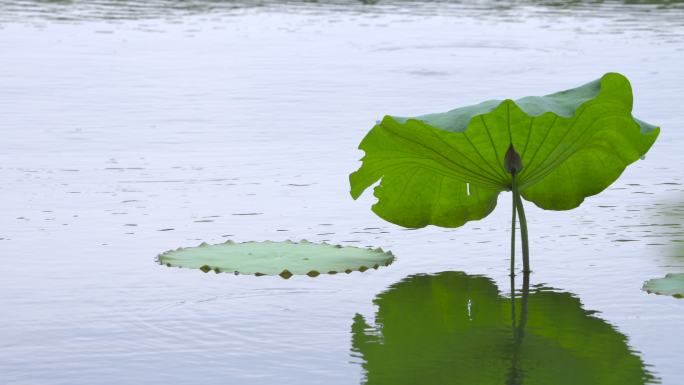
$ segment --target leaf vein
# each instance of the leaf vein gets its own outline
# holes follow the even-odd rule
[[[488,127],[484,118],[484,115],[480,115],[481,120],[485,128],[488,135],[498,163],[504,173],[505,176],[506,172],[503,165],[503,159],[500,159],[499,155]]]
[[[479,175],[466,167],[457,163],[424,144],[417,141],[413,141],[391,130],[386,130],[395,136],[411,144],[415,144],[420,146],[447,162],[447,163],[452,165],[465,171],[468,177],[475,179],[483,179],[489,183],[499,186],[500,184],[497,180],[491,179],[487,176]]]

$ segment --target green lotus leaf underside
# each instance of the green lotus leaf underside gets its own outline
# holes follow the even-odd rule
[[[358,147],[365,152],[360,169],[350,175],[351,194],[355,200],[368,188],[380,181],[373,191],[378,200],[372,210],[384,219],[405,227],[416,228],[431,225],[446,227],[458,227],[469,221],[483,218],[493,210],[500,192],[511,190],[512,177],[504,168],[504,156],[510,144],[521,156],[523,168],[516,178],[522,197],[544,209],[567,210],[579,206],[586,197],[599,193],[616,180],[628,165],[641,158],[656,140],[660,129],[632,117],[632,93],[630,83],[622,74],[609,73],[597,80],[576,88],[540,97],[526,97],[516,100],[494,100],[444,113],[405,118],[386,116],[368,133]]]
[[[678,298],[684,298],[684,273],[674,274],[670,273],[663,278],[652,279],[645,282],[643,289],[649,293],[672,296]]]
[[[236,243],[229,241],[221,244],[211,245],[203,243],[196,247],[182,248],[165,252],[156,257],[159,263],[169,266],[195,268],[207,272],[229,272],[237,274],[270,275],[279,275],[285,279],[293,275],[306,275],[314,277],[324,273],[331,274],[356,271],[362,271],[392,264],[394,257],[391,252],[380,249],[349,247],[324,243],[313,243],[303,240],[299,242],[286,241],[282,242],[269,241]]]

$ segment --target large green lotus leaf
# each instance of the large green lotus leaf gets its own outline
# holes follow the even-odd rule
[[[684,273],[675,274],[671,273],[662,278],[650,279],[644,283],[643,289],[649,293],[673,296],[677,298],[684,298]]]
[[[261,275],[279,275],[285,279],[293,275],[302,275],[317,276],[322,273],[334,274],[344,272],[361,271],[391,264],[395,258],[391,252],[380,249],[374,249],[312,243],[304,240],[298,243],[289,241],[279,242],[270,241],[235,243],[231,241],[222,244],[210,245],[204,243],[196,247],[182,248],[165,252],[157,257],[158,262],[163,265],[201,269],[205,272],[209,271]]]
[[[600,79],[577,88],[541,97],[527,97],[517,100],[495,100],[442,113],[409,118],[387,116],[368,133],[358,147],[365,152],[360,169],[350,175],[351,193],[356,200],[367,188],[380,181],[374,192],[379,201],[372,208],[380,217],[402,226],[416,228],[431,224],[444,227],[458,227],[469,221],[483,218],[495,208],[498,193],[511,189],[511,176],[504,167],[504,155],[511,144],[521,156],[523,168],[517,177],[520,191],[523,197],[544,209],[565,210],[577,207],[586,197],[599,193],[615,181],[627,166],[644,155],[657,138],[660,129],[632,117],[632,91],[628,80],[620,74],[608,73]]]
[[[511,307],[511,299],[502,296],[494,283],[486,277],[470,276],[460,272],[445,272],[434,275],[416,275],[399,282],[377,296],[374,302],[378,307],[374,323],[369,325],[361,315],[355,315],[352,327],[352,354],[360,358],[366,373],[365,384],[380,385],[422,384],[429,385],[465,384],[492,385],[512,384],[539,385],[631,385],[651,383],[657,381],[645,368],[645,363],[627,346],[626,337],[609,324],[582,308],[580,301],[569,293],[556,292],[538,286],[522,299],[518,296]],[[517,322],[515,326],[511,312],[514,307]]]

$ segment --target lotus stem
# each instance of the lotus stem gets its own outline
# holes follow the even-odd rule
[[[526,219],[522,199],[521,199],[516,180],[513,178],[512,188],[513,192],[513,197],[514,203],[517,209],[519,217],[521,238],[523,257],[523,273],[528,274],[532,271],[530,270],[529,257],[529,252],[528,235]]]
[[[515,276],[515,255],[516,221],[516,201],[513,196],[512,203],[512,222],[511,220],[512,225],[511,234],[511,247],[510,268],[510,276],[513,277]],[[513,183],[512,181],[514,187],[516,184],[515,177],[515,173],[512,174]]]
[[[515,235],[515,227],[516,211],[519,212],[520,227],[523,256],[523,274],[529,274],[529,251],[526,219],[522,202],[520,195],[518,183],[516,176],[523,168],[522,160],[511,142],[505,155],[503,161],[505,170],[512,175],[511,183],[511,187],[513,198],[513,210],[511,249],[511,275],[513,275],[514,265]]]

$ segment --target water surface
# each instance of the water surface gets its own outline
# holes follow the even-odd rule
[[[0,7],[0,178],[0,309],[0,382],[4,384],[153,384],[238,383],[359,384],[368,376],[366,359],[354,348],[352,328],[358,313],[369,325],[376,322],[374,298],[409,276],[451,271],[486,277],[508,297],[509,195],[501,195],[498,208],[489,218],[455,229],[405,230],[379,220],[370,210],[370,194],[355,202],[349,197],[347,175],[358,167],[358,142],[377,119],[386,114],[409,116],[442,111],[488,99],[543,94],[580,85],[613,70],[629,76],[635,90],[635,116],[663,127],[660,137],[645,159],[631,166],[612,187],[571,212],[546,212],[527,205],[534,273],[530,284],[555,288],[549,292],[572,297],[615,335],[624,336],[624,353],[643,364],[643,381],[682,384],[681,359],[684,355],[684,301],[641,292],[642,281],[684,269],[679,246],[684,240],[681,211],[671,203],[684,201],[684,137],[680,110],[684,84],[684,9],[677,2],[402,2],[211,2],[5,1]],[[237,276],[158,266],[153,257],[169,248],[232,241],[301,239],[391,249],[398,259],[391,267],[346,275],[290,278]],[[542,303],[535,312],[551,311]]]

